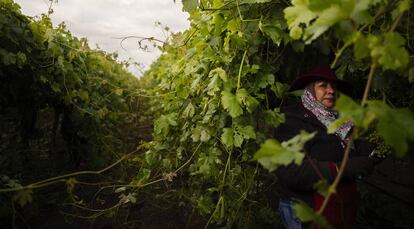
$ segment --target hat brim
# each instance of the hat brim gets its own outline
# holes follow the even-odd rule
[[[347,82],[342,80],[329,78],[324,76],[309,75],[305,75],[293,81],[289,90],[289,91],[293,91],[303,89],[309,84],[313,82],[319,81],[323,81],[334,82],[336,86],[336,87],[339,91],[348,95],[351,95],[352,91],[352,85]]]

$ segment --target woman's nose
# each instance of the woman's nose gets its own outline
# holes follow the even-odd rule
[[[328,84],[326,88],[328,94],[329,93],[334,94],[335,92],[335,87],[333,85],[329,84]]]

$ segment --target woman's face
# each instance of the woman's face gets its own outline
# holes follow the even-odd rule
[[[314,90],[316,99],[326,107],[329,109],[333,108],[335,104],[336,100],[336,88],[334,83],[326,81],[316,81],[314,85]]]

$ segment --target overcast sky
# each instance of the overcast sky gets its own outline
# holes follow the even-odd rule
[[[102,49],[109,52],[118,52],[121,60],[125,60],[132,57],[134,61],[141,63],[146,70],[151,63],[159,56],[160,52],[157,49],[150,52],[139,50],[136,39],[128,39],[123,44],[124,49],[119,45],[120,40],[114,38],[129,36],[154,37],[161,40],[165,40],[161,27],[154,25],[157,21],[161,22],[164,27],[167,26],[174,32],[184,31],[189,25],[187,13],[182,12],[181,0],[177,0],[175,4],[173,0],[60,0],[53,6],[54,12],[51,16],[53,22],[55,26],[64,21],[71,32],[78,37],[87,37],[91,47],[95,48],[96,44]],[[34,16],[46,13],[50,4],[48,0],[15,0],[22,8],[23,13],[30,16]],[[137,75],[141,75],[136,67],[130,67],[130,71]]]

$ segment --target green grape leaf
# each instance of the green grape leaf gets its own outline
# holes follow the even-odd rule
[[[347,18],[348,14],[347,13],[341,6],[337,5],[333,5],[328,8],[322,11],[318,16],[318,17],[315,22],[314,22],[305,30],[305,34],[304,38],[306,42],[304,43],[309,44],[336,23],[342,20]]]
[[[234,131],[234,137],[233,135],[234,142],[234,146],[237,147],[241,147],[242,144],[244,140],[243,136],[240,132]]]
[[[122,95],[124,90],[122,88],[118,88],[114,90],[114,93],[119,96],[121,96]]]
[[[270,73],[265,73],[267,74],[260,74],[257,82],[257,86],[260,88],[265,88],[269,85],[273,85],[275,81],[275,77],[274,75]]]
[[[224,108],[225,109],[229,112],[230,116],[234,118],[240,116],[243,112],[243,111],[240,105],[238,98],[233,94],[231,92],[223,91],[222,94],[222,104]]]
[[[18,202],[18,204],[22,207],[29,203],[31,203],[33,199],[32,192],[32,190],[30,189],[25,189],[20,191],[19,191],[13,196],[13,200]]]
[[[408,147],[406,140],[407,137],[406,132],[401,131],[401,130],[398,125],[396,125],[393,123],[385,122],[383,121],[378,123],[377,128],[378,134],[381,135],[384,139],[386,144],[392,147],[396,152],[397,156],[404,156],[406,151],[407,151]]]
[[[324,217],[318,214],[310,207],[304,202],[302,201],[296,201],[298,202],[294,204],[293,209],[297,217],[303,222],[313,222],[317,224],[323,228],[329,229],[333,229],[333,227],[328,223]]]
[[[239,104],[243,104],[247,109],[249,113],[252,113],[254,110],[259,104],[259,102],[254,97],[250,96],[246,89],[242,88],[238,90],[237,90],[236,94],[237,102],[238,100]]]
[[[241,88],[236,91],[236,95],[237,101],[241,104],[245,104],[246,102],[246,100],[249,95],[248,91],[244,88]]]
[[[350,16],[356,23],[361,24],[368,24],[373,23],[373,17],[370,15],[369,8],[374,5],[378,3],[378,0],[358,0],[360,1],[355,1],[355,5],[350,15]]]
[[[286,165],[291,163],[291,162],[295,160],[295,156],[286,152],[278,141],[273,139],[270,139],[265,141],[265,143],[260,146],[260,148],[255,154],[253,159],[258,161],[262,166],[270,171],[274,171],[280,165]]]
[[[201,142],[206,142],[211,139],[209,138],[211,137],[208,131],[205,127],[201,126],[197,126],[197,127],[193,129],[191,136],[194,142],[203,141]]]
[[[193,129],[191,137],[193,141],[193,142],[197,142],[200,141],[201,131],[201,130],[197,125],[197,127]]]
[[[151,170],[146,168],[141,168],[138,173],[136,177],[134,179],[132,183],[133,184],[138,184],[136,185],[145,184],[143,183],[147,182],[151,175]],[[153,158],[151,162],[153,163],[148,163],[151,165],[155,163],[155,158]],[[147,154],[145,154],[145,159],[147,159]]]
[[[259,104],[259,101],[255,98],[251,96],[247,97],[245,104],[247,109],[249,113],[252,113]]]
[[[266,110],[265,113],[265,120],[266,124],[270,125],[271,127],[275,127],[279,126],[279,124],[284,122],[285,121],[285,117],[283,113],[280,113],[280,109],[278,108],[273,109],[275,110]]]
[[[405,39],[399,34],[394,32],[389,32],[384,35],[384,42],[379,36],[371,35],[371,33],[368,37],[368,44],[371,51],[370,54],[373,60],[376,61],[386,69],[391,69],[396,70],[394,69],[404,68],[408,64],[409,60],[409,56],[407,51],[404,47],[405,43]]]
[[[312,0],[310,1],[309,2],[309,9],[315,12],[320,12],[324,10],[325,10],[333,5],[337,5],[341,3],[341,0]]]
[[[407,51],[404,47],[404,46],[406,42],[404,38],[398,33],[392,32],[385,34],[385,46],[383,46],[384,51],[378,61],[380,64],[384,66],[384,68],[389,69],[394,69],[403,68],[408,64],[409,60],[409,56]]]
[[[212,168],[212,161],[209,156],[208,157],[205,153],[201,153],[197,161],[198,170],[192,173],[192,175],[200,174],[204,176],[205,177],[210,177],[212,174],[211,170]]]
[[[253,159],[258,161],[262,166],[270,171],[273,171],[282,165],[288,165],[292,163],[301,164],[304,157],[304,154],[301,152],[305,143],[314,137],[315,133],[310,134],[303,131],[300,134],[287,141],[281,143],[274,139],[270,139],[266,140],[264,144],[261,145],[259,150],[255,154]]]
[[[405,109],[393,109],[386,104],[381,101],[368,101],[368,108],[375,116],[378,121],[376,127],[378,134],[384,138],[386,144],[392,147],[395,151],[397,156],[404,156],[408,148],[407,140],[414,141],[414,116],[409,110]]]
[[[273,41],[273,43],[279,46],[284,36],[284,32],[282,26],[278,20],[275,20],[268,24],[261,21],[259,23],[259,29],[267,36]]]
[[[119,203],[125,204],[130,203],[135,204],[136,202],[136,198],[134,193],[129,193],[126,195],[122,193],[123,194],[119,195]]]
[[[162,160],[162,164],[163,168],[170,169],[172,168],[172,164],[170,159],[166,158],[165,158],[163,159]]]
[[[275,93],[278,98],[283,98],[288,91],[290,87],[288,84],[284,84],[279,82],[276,82],[275,84],[271,86],[271,90]]]
[[[330,187],[326,179],[322,179],[320,180],[313,185],[313,187],[317,192],[323,196],[327,196],[328,192],[329,194],[329,189]]]
[[[392,19],[394,20],[400,15],[404,13],[404,12],[409,10],[411,6],[411,0],[402,0],[401,2],[400,0],[398,7],[393,10],[391,14],[392,15]]]
[[[303,202],[299,202],[299,203],[294,204],[293,209],[296,215],[300,220],[304,222],[308,222],[312,221],[315,217],[315,213],[312,208],[310,208],[307,204]]]
[[[281,144],[282,146],[290,151],[296,152],[300,152],[303,150],[305,143],[312,139],[315,135],[315,133],[308,133],[305,131],[301,131],[300,134],[297,135],[291,139],[287,141],[282,142]],[[295,161],[295,163],[300,164],[300,162],[299,161]]]
[[[360,32],[354,34],[355,41],[354,42],[354,54],[355,58],[359,60],[369,56],[370,54],[369,44],[368,39],[365,38]]]
[[[271,0],[240,0],[240,4],[250,4],[265,3],[273,1]]]
[[[80,90],[79,90],[78,94],[81,99],[85,102],[88,102],[89,100],[89,96],[87,91],[82,89]]]
[[[342,125],[347,122],[351,120],[355,126],[359,127],[361,131],[367,130],[370,124],[374,121],[375,117],[374,113],[370,111],[365,109],[355,102],[349,97],[343,94],[342,93],[336,102],[334,109],[340,112],[340,117],[329,125],[328,129],[328,133],[333,133]]]
[[[284,9],[285,18],[287,22],[290,31],[289,35],[295,40],[300,39],[304,30],[301,28],[301,24],[308,26],[310,22],[311,21],[317,17],[317,15],[309,9],[307,5],[307,1],[301,0],[293,0],[292,2],[293,6],[290,6]]]
[[[149,150],[145,152],[144,157],[146,163],[150,165],[154,165],[157,162],[155,153],[151,150]]]
[[[234,128],[225,128],[223,129],[223,133],[221,137],[222,142],[228,147],[234,146],[237,147],[241,147],[245,139],[254,139],[256,138],[256,134],[253,127],[248,125],[249,126],[241,126],[235,125]]]
[[[176,113],[170,113],[172,114],[165,115],[161,115],[154,123],[154,132],[157,134],[161,134],[161,133],[165,135],[168,133],[170,126],[176,126],[178,125],[177,121],[178,117],[178,114]]]
[[[193,117],[195,113],[195,109],[191,102],[190,102],[184,110],[183,113],[184,117],[189,118]]]
[[[182,0],[182,4],[183,6],[182,10],[186,12],[190,13],[196,10],[199,4],[199,0]]]
[[[231,19],[233,20],[228,21],[227,25],[227,29],[232,33],[238,33],[236,32],[240,31],[241,25],[241,21],[236,19]]]
[[[200,134],[200,141],[203,142],[207,142],[210,138],[211,137],[207,130],[205,129],[203,129]]]
[[[231,128],[224,128],[223,130],[223,134],[221,136],[221,140],[225,146],[229,148],[233,146],[234,144],[233,129]]]
[[[216,68],[211,71],[210,70],[209,76],[210,78],[217,75],[217,76],[221,77],[219,78],[225,82],[229,81],[228,80],[227,74],[221,67],[217,67],[219,68]]]
[[[207,87],[207,94],[211,96],[214,96],[215,94],[215,92],[220,91],[220,89],[222,85],[222,83],[219,77],[219,76],[216,75],[211,78],[210,82]]]
[[[256,137],[256,135],[253,127],[249,125],[249,126],[239,127],[238,126],[237,131],[242,135],[244,139],[255,139]]]

